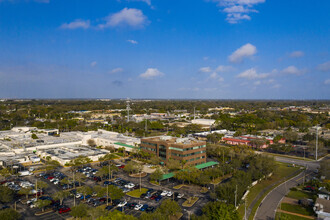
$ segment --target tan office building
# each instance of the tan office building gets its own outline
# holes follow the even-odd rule
[[[169,136],[161,136],[159,137],[155,137],[145,138],[141,139],[141,144],[140,146],[142,150],[155,155],[159,157],[161,161],[166,163],[170,159],[183,160],[187,161],[186,165],[196,165],[201,164],[206,162],[206,142],[197,140],[193,138],[177,138]]]

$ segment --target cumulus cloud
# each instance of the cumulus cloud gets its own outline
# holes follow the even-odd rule
[[[134,40],[128,40],[126,41],[132,44],[138,44],[138,42]]]
[[[303,57],[305,55],[303,51],[294,51],[290,53],[290,57],[294,58]]]
[[[281,71],[283,72],[281,73],[288,74],[299,75],[303,74],[306,70],[299,69],[296,67],[292,65],[290,66],[289,66]]]
[[[199,72],[206,73],[208,73],[212,71],[210,67],[203,67],[199,69]]]
[[[319,65],[318,65],[317,69],[321,71],[326,72],[330,71],[330,61],[326,61],[328,62],[323,63]]]
[[[84,29],[88,29],[90,26],[90,22],[91,21],[87,20],[76,19],[76,20],[69,23],[65,23],[60,26],[60,28],[65,29],[77,29],[81,28]]]
[[[237,78],[243,78],[251,80],[254,79],[262,79],[266,78],[271,74],[267,73],[264,73],[258,74],[256,69],[254,68],[250,68],[252,69],[249,69],[243,72],[238,75],[237,74]]]
[[[154,79],[154,78],[163,76],[164,74],[157,69],[155,68],[148,68],[145,73],[140,74],[140,77],[144,79]]]
[[[235,69],[231,66],[228,66],[220,65],[216,68],[216,72],[228,72],[233,70]]]
[[[251,17],[248,15],[251,13],[258,13],[258,11],[253,8],[255,5],[266,2],[264,1],[266,0],[212,0],[210,1],[216,2],[218,7],[223,8],[222,12],[226,13],[227,16],[226,19],[228,23],[235,24],[242,20],[251,20]]]
[[[213,81],[223,82],[224,80],[224,78],[220,76],[215,72],[214,72],[210,74],[209,79]]]
[[[133,8],[124,8],[124,9],[105,18],[106,23],[104,24],[99,24],[98,27],[102,29],[109,27],[126,26],[136,28],[143,28],[148,22],[147,18],[143,13],[141,10]]]
[[[123,68],[122,68],[118,67],[120,68],[115,68],[110,71],[111,74],[119,73],[124,71]]]
[[[257,53],[257,50],[255,46],[249,43],[247,43],[232,53],[229,57],[229,61],[235,63],[243,62],[242,61],[243,59],[247,57],[250,57]]]
[[[325,85],[330,85],[330,79],[326,79],[324,82]]]
[[[93,67],[94,67],[98,64],[96,63],[98,62],[95,61],[91,62],[90,66]]]

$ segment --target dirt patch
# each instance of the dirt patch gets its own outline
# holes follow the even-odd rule
[[[284,197],[282,201],[282,203],[288,203],[294,205],[299,205],[298,200],[297,199],[293,199],[288,197]]]

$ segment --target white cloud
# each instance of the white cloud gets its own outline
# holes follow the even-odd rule
[[[330,79],[328,79],[324,81],[325,86],[326,85],[330,85]]]
[[[261,81],[255,81],[254,84],[256,86],[261,84]]]
[[[203,67],[199,69],[199,72],[206,73],[208,73],[212,71],[210,67]]]
[[[242,20],[251,20],[251,17],[247,14],[252,13],[258,13],[258,11],[252,8],[256,5],[265,2],[265,0],[211,0],[214,2],[218,3],[217,6],[223,8],[222,12],[226,13],[227,14],[227,18],[226,19],[229,23],[233,24],[237,23]]]
[[[111,74],[119,73],[124,71],[123,68],[117,67],[119,68],[115,68],[110,71]]]
[[[140,77],[144,79],[154,79],[154,78],[163,76],[164,74],[157,69],[155,68],[148,68],[145,73],[140,74]]]
[[[299,75],[303,74],[303,73],[307,71],[305,70],[301,70],[296,67],[292,65],[290,66],[289,66],[286,68],[282,70],[282,73],[288,74]]]
[[[271,87],[272,88],[276,89],[281,87],[281,85],[280,84],[276,84]]]
[[[242,61],[244,58],[254,56],[252,55],[256,54],[257,50],[255,46],[249,43],[247,43],[232,53],[229,57],[229,61],[234,63],[238,63]]]
[[[148,22],[147,18],[143,13],[141,10],[133,8],[125,8],[120,11],[105,18],[106,22],[105,24],[101,24],[97,26],[102,29],[104,28],[111,27],[123,26],[127,26],[135,28],[143,28]]]
[[[266,78],[271,74],[266,73],[258,74],[255,68],[250,68],[252,69],[249,69],[243,72],[236,76],[239,78],[243,78],[251,80],[254,79],[262,79]]]
[[[303,51],[294,51],[290,53],[290,57],[294,58],[303,57],[305,55]]]
[[[321,71],[326,72],[330,71],[330,61],[326,61],[328,62],[323,63],[319,65],[318,65],[317,69]]]
[[[91,62],[90,66],[93,67],[94,67],[98,64],[96,63],[98,62],[95,61]]]
[[[138,42],[134,40],[128,40],[126,41],[132,44],[138,44]]]
[[[88,20],[84,21],[86,20],[77,19],[75,20],[74,21],[69,23],[65,23],[60,26],[60,28],[65,29],[77,29],[81,28],[84,29],[88,29],[90,26],[90,21]]]
[[[235,69],[231,66],[228,66],[220,65],[216,68],[216,72],[228,72],[233,70]]]
[[[214,81],[223,82],[224,80],[224,78],[220,76],[215,72],[214,72],[211,74],[210,75],[208,79]]]

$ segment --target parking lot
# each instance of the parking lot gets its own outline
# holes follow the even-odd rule
[[[201,208],[208,200],[205,195],[200,194],[199,192],[184,188],[180,189],[173,189],[173,186],[179,184],[173,180],[164,181],[161,186],[153,185],[148,181],[148,177],[143,177],[141,180],[141,187],[147,189],[149,192],[140,198],[136,198],[126,195],[114,205],[108,208],[112,211],[116,209],[125,213],[138,217],[144,212],[154,211],[161,203],[165,199],[174,199],[181,206],[185,199],[191,196],[197,196],[201,198],[197,202],[192,208],[182,208],[184,214],[183,219],[187,219],[188,212],[198,214],[201,212]],[[17,191],[23,186],[32,186],[34,189],[36,181],[44,181],[49,185],[44,191],[44,196],[50,196],[59,191],[63,190],[67,190],[71,193],[70,197],[66,198],[63,204],[67,207],[73,207],[74,203],[74,196],[76,204],[85,203],[90,206],[94,207],[106,204],[106,198],[98,197],[92,194],[86,196],[85,201],[83,195],[79,194],[79,190],[72,190],[75,188],[79,189],[79,182],[65,184],[61,183],[61,180],[72,176],[72,170],[65,168],[61,168],[46,174],[42,173],[18,178],[13,187],[18,187]],[[80,168],[74,173],[81,173],[87,177],[81,184],[83,186],[88,186],[92,188],[97,185],[101,186],[112,185],[121,188],[125,193],[140,188],[140,178],[129,177],[122,169],[115,173],[113,178],[110,182],[107,175],[101,178],[94,176],[100,168],[99,164],[95,164]],[[58,210],[60,207],[56,204],[52,206],[54,212],[49,213],[39,216],[35,216],[36,211],[37,212],[41,210],[37,208],[32,208],[28,207],[34,202],[28,205],[24,204],[18,204],[18,210],[24,210],[24,219],[65,219],[70,216],[70,212],[59,214]],[[128,203],[122,207],[118,207],[118,203],[124,201]],[[138,205],[143,206],[142,211],[136,209],[140,208]],[[35,194],[32,194],[29,199],[35,198]]]

